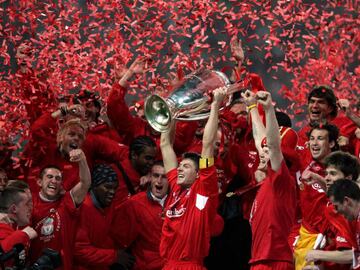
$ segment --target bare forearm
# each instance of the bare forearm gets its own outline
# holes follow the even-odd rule
[[[79,173],[80,183],[82,183],[85,187],[89,188],[91,184],[91,175],[90,170],[87,163],[86,159],[79,161]]]
[[[128,82],[133,75],[133,72],[131,70],[127,70],[121,78],[118,83],[120,83],[118,84],[125,88],[128,86]]]
[[[273,107],[271,107],[271,108],[265,111],[266,121],[266,131],[267,145],[270,147],[277,148],[275,149],[280,149],[280,136],[279,127],[276,118],[275,112]]]
[[[265,128],[263,123],[259,114],[258,108],[257,107],[253,107],[255,108],[250,109],[251,120],[252,124],[252,130],[253,136],[257,150],[259,151],[261,147],[261,143],[263,139],[265,136]]]
[[[360,117],[352,112],[346,114],[349,119],[358,127],[360,127]]]
[[[352,250],[345,250],[341,251],[318,251],[318,257],[317,259],[322,261],[338,263],[339,264],[348,264],[352,263]]]
[[[202,153],[203,157],[212,157],[213,155],[213,148],[214,148],[213,144],[216,138],[218,127],[219,107],[221,106],[216,102],[212,102],[211,107],[210,115],[208,120],[205,126],[204,131],[202,143],[203,143],[203,149],[207,149],[206,153]]]
[[[171,128],[170,131],[162,133],[161,136],[160,143],[160,147],[164,164],[165,171],[168,172],[173,169],[177,167],[177,160],[175,152],[172,145],[172,138],[170,137],[173,137],[175,132],[174,128]]]
[[[80,205],[83,201],[90,187],[91,183],[91,174],[86,159],[85,159],[78,162],[79,168],[79,177],[80,181],[79,182],[72,190],[72,196],[74,201],[76,205]]]

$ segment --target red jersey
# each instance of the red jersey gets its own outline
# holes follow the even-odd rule
[[[123,175],[116,165],[111,166],[115,171],[117,174],[118,178],[119,186],[116,192],[115,197],[113,201],[114,206],[116,207],[120,205],[130,197],[131,195],[127,186]],[[136,192],[139,190],[140,185],[140,181],[141,175],[135,170],[131,164],[131,162],[128,157],[128,155],[124,155],[124,159],[123,160],[119,160],[120,165],[123,167],[124,171],[128,177],[132,186]]]
[[[1,248],[4,253],[10,252],[14,247],[15,245],[19,244],[23,245],[27,251],[30,245],[30,239],[28,235],[24,232],[20,230],[15,230],[10,224],[4,223],[0,223],[0,244]],[[14,260],[10,260],[5,262],[4,266],[7,267],[13,267],[14,265]]]
[[[218,191],[216,171],[215,166],[199,170],[199,176],[190,188],[184,189],[176,184],[178,174],[176,168],[167,173],[170,186],[170,193],[166,208],[164,224],[162,230],[162,234],[160,246],[160,253],[162,257],[169,261],[174,261],[187,263],[192,262],[198,265],[202,265],[204,257],[208,255],[211,233],[217,208],[218,198]]]
[[[164,264],[164,260],[160,255],[159,249],[162,227],[164,221],[163,208],[159,201],[154,200],[150,192],[142,192],[132,197],[117,208],[114,217],[112,227],[112,234],[114,237],[116,242],[122,246],[131,248],[131,252],[136,258],[133,270],[161,270]]]
[[[38,193],[37,196],[33,196],[33,205],[32,226],[36,231],[39,236],[32,241],[31,246],[30,254],[32,262],[36,261],[40,257],[41,253],[44,248],[51,248],[61,253],[62,261],[62,265],[61,269],[72,269],[72,257],[74,250],[74,243],[76,230],[76,226],[78,218],[78,211],[69,192],[66,192],[63,197],[55,201],[44,201]]]
[[[252,230],[252,256],[250,263],[252,264],[267,260],[276,261],[286,261],[292,263],[293,259],[292,252],[288,243],[287,239],[295,220],[296,196],[296,185],[294,177],[290,173],[284,161],[283,161],[279,170],[275,172],[269,169],[267,178],[263,182],[257,194],[252,207],[250,222]]]
[[[360,268],[360,213],[359,211],[357,219],[355,221],[355,238],[356,244],[353,248],[353,269],[359,270]]]
[[[114,242],[110,235],[111,224],[114,212],[113,203],[111,206],[104,209],[96,207],[96,200],[92,195],[88,194],[81,208],[80,215],[80,220],[76,235],[76,239],[74,253],[74,259],[76,263],[74,269],[84,270],[87,269],[106,270],[110,268],[108,267],[117,261],[117,250],[115,247]]]
[[[333,205],[329,204],[325,209],[324,213],[328,223],[328,225],[323,234],[326,236],[326,245],[324,250],[329,251],[338,250],[351,249],[353,245],[353,240],[352,231],[347,220],[342,216],[334,211]],[[346,270],[350,269],[350,264],[339,264],[328,262],[324,262],[325,270]]]
[[[300,191],[300,203],[302,218],[302,225],[311,233],[322,233],[326,225],[326,220],[324,217],[324,212],[326,207],[328,203],[328,199],[326,195],[326,191],[317,183],[310,185],[301,182],[301,179],[299,179]],[[323,165],[315,161],[312,161],[305,170],[309,170],[322,176],[324,176],[324,171],[325,169]]]

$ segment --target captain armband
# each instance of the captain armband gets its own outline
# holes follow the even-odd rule
[[[200,158],[199,163],[199,169],[209,168],[210,167],[214,165],[214,157],[209,157],[211,158]]]

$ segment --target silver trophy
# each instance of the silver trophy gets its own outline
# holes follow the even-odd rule
[[[219,87],[227,87],[227,96],[222,105],[222,109],[230,104],[232,99],[232,93],[245,89],[243,81],[232,85],[225,74],[219,71],[201,69],[186,76],[183,81],[179,84],[167,98],[154,94],[146,98],[144,112],[146,118],[149,124],[158,132],[166,132],[170,127],[173,119],[188,121],[200,120],[208,118],[210,113],[210,105],[212,98],[212,92]]]

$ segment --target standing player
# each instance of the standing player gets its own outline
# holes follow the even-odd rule
[[[169,198],[167,204],[166,215],[162,231],[162,236],[160,246],[160,254],[167,261],[163,269],[168,270],[175,269],[179,270],[188,269],[200,270],[204,269],[203,262],[204,257],[208,255],[211,230],[213,226],[217,208],[218,186],[213,154],[215,141],[218,127],[218,112],[221,104],[225,96],[225,92],[224,88],[220,88],[214,91],[210,115],[204,130],[202,151],[200,157],[196,154],[190,153],[186,153],[179,165],[172,144],[172,139],[175,129],[161,135],[161,148],[165,169],[169,181],[170,189]]]
[[[287,238],[289,234],[295,218],[296,192],[296,182],[289,170],[287,165],[291,161],[291,154],[295,154],[295,150],[285,146],[281,146],[281,137],[270,93],[263,91],[258,91],[255,96],[252,92],[248,91],[242,94],[251,113],[253,124],[253,135],[260,156],[263,163],[265,175],[260,188],[253,203],[250,220],[253,238],[252,241],[252,256],[250,262],[252,270],[291,270],[294,268],[292,254]],[[266,120],[266,125],[265,130],[261,119],[257,113],[257,107],[256,100],[264,108]],[[264,141],[263,135],[265,135],[266,141],[266,145],[259,142]],[[285,162],[284,155],[288,158]]]

